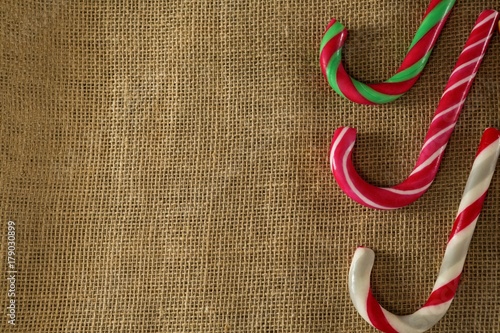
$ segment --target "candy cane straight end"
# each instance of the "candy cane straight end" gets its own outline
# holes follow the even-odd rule
[[[352,161],[352,154],[356,138],[356,130],[348,127],[339,128],[334,135],[330,151],[330,161],[332,172],[339,186],[350,198],[358,203],[370,208],[383,210],[396,209],[409,205],[421,197],[431,185],[437,174],[445,149],[454,129],[468,94],[497,25],[498,17],[498,12],[491,10],[486,10],[480,14],[450,76],[430,125],[417,161],[413,170],[403,182],[391,187],[378,187],[370,184],[360,177],[355,168]]]
[[[373,296],[370,285],[370,275],[374,263],[375,255],[371,249],[363,247],[358,247],[354,254],[349,273],[349,291],[352,302],[359,313],[369,324],[386,333],[414,333],[424,332],[436,324],[446,313],[456,293],[461,276],[469,245],[491,181],[500,152],[500,131],[494,128],[488,128],[483,134],[477,152],[448,241],[442,264],[432,291],[426,303],[418,310],[410,315],[400,316],[393,314],[382,307]]]

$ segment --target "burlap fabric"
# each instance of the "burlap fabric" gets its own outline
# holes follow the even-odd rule
[[[0,6],[1,255],[5,264],[7,220],[17,222],[17,332],[373,332],[352,307],[347,288],[347,274],[354,248],[360,243],[375,249],[377,256],[373,276],[374,293],[384,307],[399,314],[414,312],[425,301],[435,280],[444,249],[482,131],[489,126],[500,126],[500,37],[495,36],[451,140],[435,183],[417,203],[398,211],[382,212],[360,207],[341,192],[330,173],[327,154],[333,130],[342,125],[357,126],[359,133],[354,163],[364,178],[378,185],[392,185],[408,176],[446,81],[480,10],[500,7],[499,0],[458,0],[421,80],[406,96],[391,104],[378,107],[359,106],[337,96],[324,81],[318,63],[318,47],[326,24],[335,16],[349,28],[350,34],[344,56],[349,73],[367,82],[388,78],[400,64],[429,0],[407,1],[364,0],[310,1],[67,1],[3,0]],[[470,248],[461,285],[452,307],[432,332],[500,332],[500,177],[495,176]],[[1,308],[7,307],[7,283],[2,278]],[[11,328],[3,315],[0,332]]]

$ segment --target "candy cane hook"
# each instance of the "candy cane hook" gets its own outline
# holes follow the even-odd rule
[[[385,82],[374,84],[365,84],[349,76],[342,65],[342,49],[347,37],[347,31],[341,23],[333,19],[326,28],[325,34],[320,45],[320,64],[323,74],[331,86],[339,95],[343,96],[356,103],[369,105],[386,103],[396,100],[410,89],[416,82],[420,76],[429,58],[433,48],[445,24],[451,10],[456,0],[432,0],[425,13],[421,24],[409,48],[408,52],[396,74]]]
[[[332,171],[339,186],[350,198],[361,204],[371,208],[384,210],[401,208],[412,203],[425,193],[432,183],[436,175],[447,144],[450,138],[476,74],[489,44],[497,23],[499,14],[493,10],[486,10],[481,13],[471,33],[450,77],[426,136],[418,159],[412,172],[406,180],[392,187],[377,187],[368,183],[359,176],[354,167],[352,160],[352,153],[356,138],[356,129],[348,127],[341,127],[335,131],[332,141],[330,153],[330,162]]]
[[[371,249],[361,247],[357,249],[354,255],[349,274],[349,289],[352,302],[362,317],[375,328],[387,333],[406,332],[404,333],[424,332],[433,326],[443,317],[450,306],[457,290],[468,249],[498,159],[500,151],[500,131],[490,127],[483,134],[474,163],[471,170],[448,242],[441,267],[435,284],[431,294],[426,303],[417,311],[411,315],[401,316],[394,315],[379,305],[372,293],[370,285],[370,275],[373,265],[375,255]]]

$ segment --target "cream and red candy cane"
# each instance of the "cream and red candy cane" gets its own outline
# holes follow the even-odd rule
[[[425,13],[421,24],[409,48],[406,56],[396,74],[385,82],[373,84],[365,84],[349,76],[342,64],[342,49],[347,37],[347,31],[343,25],[334,19],[328,25],[320,46],[320,64],[323,74],[333,89],[340,95],[345,97],[354,102],[361,104],[382,104],[396,100],[411,88],[416,82],[420,76],[429,58],[433,48],[444,26],[454,4],[456,0],[432,0]]]
[[[381,307],[372,294],[370,283],[370,275],[374,260],[374,252],[370,249],[362,247],[358,248],[354,255],[349,274],[349,290],[352,302],[362,317],[375,328],[387,333],[396,333],[400,332],[409,333],[424,332],[433,326],[443,317],[450,306],[458,287],[469,245],[491,181],[500,152],[500,131],[490,127],[484,133],[462,197],[456,218],[453,225],[437,280],[427,301],[420,309],[411,315],[399,316],[393,314]]]
[[[493,10],[486,10],[481,13],[452,72],[427,133],[420,154],[413,170],[406,180],[392,187],[377,187],[368,183],[359,176],[354,167],[352,160],[352,153],[356,138],[356,129],[348,127],[342,127],[336,130],[333,137],[330,152],[330,162],[332,171],[339,186],[350,198],[361,204],[371,208],[384,210],[401,208],[412,203],[425,193],[432,183],[438,171],[447,144],[450,138],[476,74],[490,42],[497,23],[499,14]]]

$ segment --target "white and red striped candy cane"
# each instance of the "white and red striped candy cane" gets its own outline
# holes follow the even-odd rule
[[[473,81],[489,44],[498,20],[498,12],[491,10],[486,10],[481,13],[455,66],[435,113],[414,169],[407,179],[399,184],[392,187],[377,187],[368,183],[359,176],[354,167],[352,160],[352,153],[356,138],[356,129],[348,127],[342,127],[336,130],[333,137],[330,152],[330,162],[332,171],[337,182],[342,190],[352,199],[361,204],[372,208],[385,210],[401,208],[412,203],[425,193],[432,183],[436,175],[447,144],[455,126]]]
[[[417,311],[411,315],[401,316],[394,315],[379,305],[372,293],[370,285],[370,274],[373,266],[375,254],[371,249],[360,247],[355,251],[349,274],[349,290],[352,301],[357,310],[366,321],[376,328],[387,333],[410,332],[424,332],[437,323],[446,313],[456,293],[470,242],[490,184],[500,152],[500,131],[490,127],[484,133],[471,171],[469,176],[452,230],[437,279],[431,294],[426,303]]]

